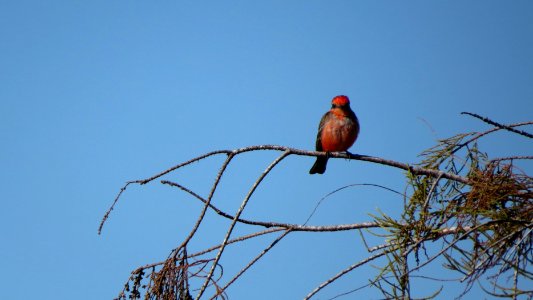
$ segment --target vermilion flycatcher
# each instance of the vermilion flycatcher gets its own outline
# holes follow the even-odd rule
[[[332,108],[322,118],[319,125],[316,143],[316,151],[333,152],[347,151],[354,143],[358,136],[360,127],[357,117],[350,107],[350,102],[347,96],[342,95],[332,98]],[[318,157],[309,172],[311,174],[322,174],[325,172],[328,159],[328,156]]]

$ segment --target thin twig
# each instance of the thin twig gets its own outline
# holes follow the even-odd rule
[[[462,234],[456,238],[440,251],[432,257],[410,270],[410,274],[411,273],[423,267],[431,262],[435,259],[439,257],[459,241],[467,237],[468,235],[482,227],[495,223],[494,221],[489,221],[470,228],[463,227],[465,228],[449,228],[445,230],[440,231],[439,238],[445,235],[454,234],[461,231],[466,231]],[[410,252],[421,243],[429,240],[433,240],[436,238],[434,237],[430,239],[422,239],[416,242],[416,244],[407,252]]]
[[[311,213],[307,219],[304,223],[305,226],[310,220],[317,210],[318,208],[325,199],[334,194],[340,191],[350,187],[361,186],[371,186],[381,188],[395,193],[400,195],[405,196],[405,195],[395,190],[381,185],[368,183],[363,183],[359,184],[351,184],[344,186],[341,187],[331,192],[330,192],[324,196],[319,200]]]
[[[242,236],[232,239],[227,242],[228,245],[238,242],[257,237],[263,235],[280,231],[287,230],[284,228],[271,228],[262,231]],[[130,273],[133,275],[137,274],[139,271],[159,266],[164,264],[168,262],[168,258],[164,261],[161,261],[145,265],[137,268]],[[203,255],[207,253],[211,252],[220,248],[222,244],[220,244],[189,255],[186,258],[191,258]],[[130,278],[131,280],[131,275]]]
[[[261,231],[253,233],[229,240],[226,244],[227,245],[257,237],[263,235],[277,232],[287,230],[284,228],[272,228]],[[204,250],[195,253],[190,255],[189,257],[193,257],[200,256],[213,251],[221,248],[223,244],[218,244],[220,245],[213,246]]]
[[[512,232],[504,236],[493,242],[493,246],[484,249],[478,256],[486,256],[483,260],[474,265],[471,271],[466,274],[461,280],[461,282],[465,281],[472,276],[480,269],[487,269],[485,264],[490,264],[489,260],[492,260],[492,256],[487,252],[494,252],[507,246],[503,243],[517,232]],[[514,251],[518,245],[517,243],[511,251]],[[502,255],[502,259],[506,260],[505,259]],[[513,254],[509,253],[509,256]]]
[[[533,138],[533,134],[528,133],[524,131],[518,130],[515,129],[509,126],[498,123],[491,120],[485,117],[483,117],[474,113],[466,112],[461,112],[461,114],[464,114],[472,116],[481,120],[484,122],[489,124],[500,128],[529,138]]]
[[[174,254],[175,258],[181,248],[185,247],[192,238],[196,232],[204,218],[205,214],[206,213],[212,198],[223,174],[228,165],[234,156],[234,154],[230,153],[224,162],[217,175],[215,182],[212,187],[206,202],[193,228],[186,239],[182,243],[179,247],[175,249]],[[216,261],[213,268],[217,266],[218,261]]]
[[[273,222],[257,221],[238,218],[236,222],[249,225],[261,226],[266,228],[279,227],[277,228],[289,229],[292,231],[315,232],[326,232],[343,231],[366,228],[376,228],[381,226],[376,222],[367,222],[348,224],[317,226],[310,226],[297,224]],[[189,189],[177,183],[166,180],[162,180],[161,183],[175,187],[177,187],[193,196],[205,204],[207,200]],[[209,207],[215,211],[219,215],[232,221],[235,217],[221,210],[209,202]]]
[[[269,165],[266,169],[256,181],[241,204],[227,232],[225,237],[212,265],[211,269],[198,294],[195,300],[199,300],[207,287],[212,276],[224,250],[226,245],[237,222],[237,221],[249,200],[259,185],[269,172],[280,162],[291,153],[287,150]],[[206,210],[208,206],[206,203]]]
[[[454,149],[451,154],[453,154],[472,142],[479,139],[484,136],[491,133],[501,130],[503,129],[499,127],[495,127],[493,128],[483,132],[477,133],[471,138],[465,142],[464,142]],[[526,121],[528,122],[523,122],[507,125],[509,127],[513,127],[511,128],[528,125],[532,125],[533,121]]]
[[[344,275],[350,272],[356,268],[367,263],[387,254],[390,251],[386,250],[369,257],[363,260],[352,265],[338,273],[334,276],[322,283],[306,296],[304,299],[305,300],[309,299],[325,287]]]
[[[340,297],[345,296],[363,289],[366,288],[375,284],[375,282],[370,282],[370,283],[363,285],[349,291],[344,292],[334,296],[334,297],[328,299],[326,300],[331,300],[336,299]],[[457,281],[459,280],[457,279],[449,279],[435,278],[427,276],[417,275],[412,275],[409,277],[416,278],[424,279],[441,282],[446,281],[450,282]],[[382,278],[394,278],[394,276],[385,276]]]
[[[505,160],[529,160],[533,159],[533,156],[510,156],[508,157],[504,157],[491,159],[490,162],[490,163],[497,162]]]
[[[334,281],[358,267],[370,261],[387,254],[397,250],[399,248],[399,244],[394,243],[386,245],[393,248],[384,250],[343,270],[320,285],[307,295],[305,299],[309,299],[319,291]],[[441,236],[456,233],[465,229],[462,228],[457,228],[453,229],[452,228],[441,232]],[[428,239],[422,239],[414,243],[408,247],[410,248],[406,251],[406,255],[416,248],[421,243]],[[490,222],[480,225],[475,228],[469,228],[469,230],[454,241],[454,243],[458,241],[466,236],[471,233],[471,231],[476,229],[483,225],[488,225]],[[432,258],[424,263],[423,264],[424,265],[428,263],[446,251],[450,246],[444,249]],[[418,269],[422,267],[422,265],[420,265],[408,271],[408,273],[411,273]]]
[[[140,181],[139,183],[142,185],[148,183],[169,173],[177,169],[206,158],[215,155],[221,154],[225,154],[229,156],[234,151],[228,150],[217,150],[199,156],[174,166],[151,177]]]
[[[422,208],[422,212],[425,213],[426,213],[428,204],[429,204],[430,198],[431,198],[433,193],[435,189],[438,184],[438,183],[441,178],[441,176],[440,176],[436,178],[431,187],[429,191],[425,201]]]
[[[222,293],[232,284],[245,272],[262,257],[276,245],[277,243],[291,232],[291,230],[287,230],[277,238],[266,248],[251,261],[224,286],[210,299],[212,300],[216,298],[216,297]]]
[[[111,212],[114,208],[119,199],[122,194],[127,188],[130,184],[135,183],[140,183],[140,181],[136,180],[132,181],[129,181],[122,187],[117,195],[114,200],[112,204],[103,217],[100,223],[98,230],[98,235],[100,235],[104,224],[108,218]]]

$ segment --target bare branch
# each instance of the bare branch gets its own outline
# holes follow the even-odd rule
[[[288,155],[311,156],[316,157],[328,155],[329,158],[341,158],[353,160],[357,160],[375,163],[390,166],[408,171],[414,175],[425,175],[433,177],[440,177],[452,180],[466,184],[469,182],[467,178],[461,176],[432,169],[428,169],[412,166],[408,164],[386,159],[364,155],[355,154],[340,152],[334,152],[330,153],[304,150],[282,146],[272,145],[258,145],[232,150],[219,150],[210,152],[174,166],[151,177],[143,179],[128,181],[120,191],[112,204],[103,217],[98,230],[98,234],[101,234],[102,229],[110,214],[116,204],[123,193],[130,184],[138,184],[143,185],[148,183],[167,174],[180,168],[214,155],[225,154],[228,156],[217,177],[216,181],[210,194],[212,196],[225,169],[233,157],[239,154],[252,151],[263,151],[267,150],[274,151],[281,151],[288,152]]]
[[[210,271],[207,277],[196,298],[196,300],[199,300],[207,287],[210,280],[227,243],[234,228],[237,222],[237,220],[240,216],[246,205],[258,186],[270,171],[280,162],[290,154],[290,150],[286,150],[282,155],[272,162],[255,182],[236,213],[222,244],[216,256]],[[206,202],[205,211],[208,206]]]
[[[381,188],[400,195],[405,197],[405,195],[395,190],[381,185],[368,183],[363,183],[359,184],[350,184],[339,188],[327,194],[320,199],[307,219],[304,223],[304,225],[308,223],[317,210],[320,205],[325,199],[334,194],[340,191],[350,187],[361,186],[369,186]]]
[[[412,175],[423,175],[430,176],[435,178],[439,177],[455,181],[466,184],[469,184],[469,180],[464,177],[434,169],[429,169],[418,167],[412,166],[408,164],[398,162],[381,158],[362,155],[350,154],[352,155],[343,156],[341,153],[337,156],[329,156],[332,157],[336,157],[352,159],[371,162],[390,166],[409,171]]]
[[[271,228],[262,231],[246,235],[236,238],[230,240],[225,244],[228,245],[246,240],[267,234],[287,230],[283,228]],[[219,244],[219,245],[214,246],[199,252],[190,255],[189,257],[194,257],[206,254],[213,251],[221,248],[223,244]]]
[[[460,114],[464,114],[472,116],[481,120],[484,122],[489,124],[511,132],[519,134],[529,138],[533,138],[533,135],[524,131],[518,130],[515,129],[509,126],[498,123],[491,120],[485,117],[483,117],[474,113],[467,112],[463,112]]]
[[[263,235],[272,233],[287,230],[283,228],[271,228],[262,231],[242,236],[229,240],[227,244],[231,244],[243,241]],[[143,270],[151,268],[165,264],[167,260],[161,261],[149,264],[137,268],[130,274],[134,275]],[[218,249],[221,247],[221,244],[217,245],[187,256],[189,258],[200,256]]]
[[[496,162],[502,161],[505,160],[529,160],[533,159],[533,156],[510,156],[508,157],[504,157],[491,159],[490,161],[491,163]]]
[[[218,173],[214,184],[213,185],[206,202],[204,206],[196,223],[186,239],[182,243],[175,251],[174,257],[176,256],[180,249],[184,247],[192,238],[196,232],[204,218],[206,212],[209,207],[209,205],[222,176],[226,168],[234,156],[234,154],[230,153],[223,164]],[[214,261],[212,270],[213,271],[219,261]],[[205,281],[208,283],[211,276]],[[212,276],[212,271],[211,273]]]
[[[134,181],[129,181],[122,187],[117,195],[114,200],[111,206],[107,211],[101,221],[98,230],[98,235],[100,235],[104,224],[108,218],[111,212],[114,208],[119,199],[122,194],[130,184],[135,183],[140,183],[140,181],[136,180]]]
[[[425,201],[422,207],[422,212],[425,213],[427,212],[428,205],[431,198],[438,183],[441,178],[441,176],[438,176],[434,181],[429,191]]]
[[[245,272],[254,264],[277,244],[277,243],[291,232],[290,230],[287,230],[277,238],[266,248],[258,255],[251,261],[238,273],[223,287],[217,293],[217,294],[212,297],[211,300],[216,298],[221,293],[222,293],[232,284]]]
[[[369,257],[359,262],[354,264],[343,270],[334,276],[330,278],[321,284],[306,296],[304,299],[305,300],[309,299],[325,287],[338,279],[344,275],[361,266],[382,256],[383,256],[389,252],[390,251],[386,250]]]
[[[314,232],[326,232],[343,231],[366,228],[376,228],[381,226],[376,222],[367,222],[347,224],[320,226],[312,226],[296,224],[272,222],[256,221],[238,218],[236,222],[249,225],[261,226],[267,228],[273,227],[291,230],[291,231]],[[185,187],[177,183],[165,180],[163,180],[162,183],[170,186],[177,187],[193,196],[205,204],[207,200]],[[235,217],[221,210],[209,202],[209,207],[215,211],[219,215],[232,221]]]
[[[179,164],[170,168],[151,177],[146,179],[135,181],[142,185],[148,183],[169,173],[175,170],[206,158],[212,156],[220,154],[226,154],[228,157],[232,155],[234,151],[228,150],[216,150],[194,158],[187,161]]]
[[[477,140],[486,135],[497,131],[502,130],[502,128],[500,127],[495,127],[491,129],[483,132],[477,133],[471,138],[465,142],[459,145],[456,149],[452,151],[452,154],[455,153],[467,145]],[[533,125],[533,121],[526,121],[528,122],[523,122],[507,125],[507,126],[512,128],[522,126],[529,125]]]

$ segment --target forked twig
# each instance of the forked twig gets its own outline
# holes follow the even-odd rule
[[[210,299],[212,300],[222,293],[232,284],[245,272],[262,257],[276,245],[277,243],[291,232],[290,228],[289,230],[287,230],[277,238],[267,247],[251,261],[242,269],[224,286],[211,298]]]
[[[224,162],[217,175],[215,182],[212,187],[206,202],[204,206],[196,223],[186,239],[182,243],[174,252],[174,258],[178,254],[179,250],[187,245],[187,244],[192,238],[198,229],[200,225],[203,220],[208,208],[212,198],[223,174],[228,165],[234,156],[234,154],[230,153]],[[214,261],[214,268],[218,262],[219,261]],[[209,280],[211,276],[210,275],[207,281]]]
[[[226,245],[237,222],[237,221],[251,197],[259,185],[269,172],[280,162],[290,154],[290,150],[286,150],[286,151],[269,165],[256,181],[241,204],[227,232],[225,237],[212,265],[211,269],[195,300],[199,300],[207,287],[212,276],[224,250]]]

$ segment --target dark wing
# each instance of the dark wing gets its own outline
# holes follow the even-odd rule
[[[319,124],[317,136],[316,141],[316,151],[323,151],[322,146],[321,138],[322,132],[324,125],[326,122],[331,116],[331,111],[328,111],[321,119]]]
[[[360,125],[357,117],[354,112],[350,109],[349,110],[348,117],[353,121],[356,129],[354,130],[357,132],[356,137],[356,139],[359,134],[360,130]]]

